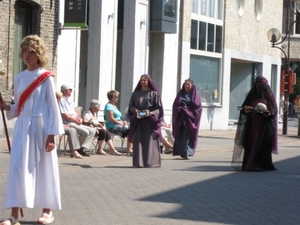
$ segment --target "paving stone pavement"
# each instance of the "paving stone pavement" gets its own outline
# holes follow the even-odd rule
[[[300,224],[300,149],[300,139],[297,135],[296,128],[289,128],[288,135],[282,135],[279,130],[279,155],[273,155],[273,161],[278,171],[258,172],[243,172],[233,170],[230,165],[235,131],[200,131],[197,151],[195,156],[189,160],[183,160],[168,154],[162,154],[162,168],[132,169],[132,157],[127,155],[117,156],[106,156],[94,155],[80,160],[61,155],[59,159],[63,210],[54,212],[55,220],[53,225],[68,224],[76,224],[130,225],[141,224],[150,225],[154,224],[191,225],[197,224],[210,225],[214,224],[251,225],[277,225],[295,225]],[[3,203],[9,154],[7,152],[6,141],[0,138],[0,219],[3,220],[9,216],[10,210],[3,210]],[[21,224],[34,224],[40,215],[41,209],[24,209],[25,217],[20,219]],[[115,141],[116,146],[120,147],[119,142]]]

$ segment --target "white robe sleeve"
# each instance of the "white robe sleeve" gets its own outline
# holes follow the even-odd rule
[[[55,89],[53,77],[49,77],[45,82],[44,80],[44,88],[46,88],[46,99],[49,111],[49,120],[48,135],[57,135],[66,133],[64,131],[61,115],[60,111],[55,94]]]
[[[8,120],[9,120],[13,119],[17,117],[17,104],[14,104],[10,105],[10,111],[6,111],[6,116]]]

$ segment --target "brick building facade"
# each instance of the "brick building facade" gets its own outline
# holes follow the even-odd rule
[[[23,37],[30,34],[36,34],[43,38],[49,50],[49,66],[46,68],[52,70],[55,74],[56,70],[56,58],[58,31],[58,1],[46,0],[42,1],[38,0],[14,0],[10,1],[0,1],[0,15],[1,23],[0,30],[1,34],[0,39],[0,88],[1,92],[5,98],[5,100],[10,100],[11,96],[11,89],[14,77],[21,70],[25,68],[20,62],[18,58],[19,45]]]
[[[5,1],[0,1],[0,18],[1,22],[0,31],[0,90],[5,101],[10,102],[12,99],[12,89],[14,78],[19,72],[25,69],[25,66],[19,56],[19,46],[24,36],[31,34],[36,34],[43,38],[49,50],[49,64],[46,68],[56,73],[57,57],[58,22],[58,17],[59,1],[47,0],[15,0]],[[11,133],[14,121],[8,121],[9,132]],[[0,135],[4,134],[2,129],[0,131]],[[0,124],[3,128],[1,120]]]

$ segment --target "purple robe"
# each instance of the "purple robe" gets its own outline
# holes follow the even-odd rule
[[[257,77],[253,86],[242,105],[242,108],[239,119],[235,138],[232,162],[232,168],[250,171],[254,171],[275,170],[275,168],[272,162],[272,153],[278,154],[277,133],[277,106],[276,101],[271,89],[268,84],[267,80],[263,77]],[[268,114],[261,113],[254,111],[247,114],[244,110],[244,106],[252,106],[254,109],[258,103],[262,103],[267,106]]]
[[[141,86],[140,81],[132,94],[129,104],[128,113],[128,117],[130,121],[130,126],[129,133],[128,137],[129,141],[133,143],[133,167],[161,167],[161,161],[159,141],[161,136],[161,131],[160,127],[163,116],[163,109],[161,99],[156,87],[149,75],[141,75],[148,79],[149,90],[141,90]],[[145,110],[149,110],[152,114],[149,116],[138,120],[135,110],[137,109],[141,111]]]
[[[193,149],[197,148],[198,136],[200,122],[202,111],[202,107],[200,95],[197,90],[193,83],[192,88],[190,94],[190,101],[186,105],[182,104],[182,98],[188,93],[185,92],[184,83],[182,87],[174,101],[173,105],[172,118],[172,132],[174,139],[175,137],[175,142],[179,140],[183,135],[187,136],[188,146]],[[183,149],[181,144],[178,150],[174,145],[173,155],[184,155],[186,150],[187,149]],[[189,153],[189,155],[193,155],[194,153]]]

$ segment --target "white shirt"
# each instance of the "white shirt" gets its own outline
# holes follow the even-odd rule
[[[73,103],[70,99],[64,96],[62,96],[61,101],[60,99],[59,105],[61,113],[62,114],[68,114],[74,117],[75,118],[77,117],[76,114]],[[66,119],[62,118],[63,122],[63,124],[68,124],[71,122],[67,120]]]

